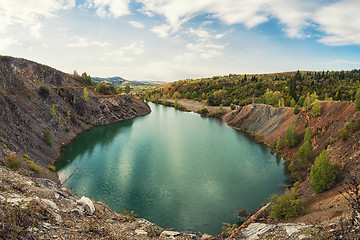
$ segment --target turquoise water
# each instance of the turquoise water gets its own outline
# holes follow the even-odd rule
[[[271,194],[281,191],[279,186],[287,180],[282,160],[272,154],[270,149],[253,141],[247,134],[234,130],[221,121],[202,117],[198,114],[181,112],[169,107],[149,103],[153,113],[146,116],[109,125],[94,128],[82,133],[70,144],[62,149],[61,156],[56,165],[61,182],[67,178],[78,165],[79,169],[67,182],[66,187],[75,189],[79,196],[85,195],[109,205],[112,210],[117,211],[125,209],[133,210],[142,217],[164,228],[172,227],[176,230],[187,230],[212,234],[221,233],[222,222],[234,223],[238,220],[235,214],[241,209],[255,210],[267,202]]]

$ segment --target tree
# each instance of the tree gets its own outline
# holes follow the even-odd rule
[[[310,173],[311,180],[310,185],[312,190],[317,194],[325,191],[335,179],[336,175],[335,174],[335,167],[330,161],[327,154],[326,150],[323,150],[320,154],[316,159]]]
[[[296,105],[296,101],[292,98],[290,101],[290,107],[295,107]]]
[[[359,112],[360,108],[360,88],[359,88],[356,93],[355,98],[356,110],[358,110]]]
[[[292,188],[291,190],[287,190],[284,194],[280,196],[276,194],[272,195],[271,200],[270,211],[270,215],[272,218],[279,219],[287,219],[303,215],[305,214],[305,210],[304,203],[300,197],[299,193],[297,192],[296,188]]]
[[[305,141],[303,145],[299,148],[298,153],[298,158],[299,162],[303,168],[309,163],[310,158],[311,158],[313,153],[312,150],[312,146],[310,140],[306,141]]]
[[[86,102],[87,101],[89,100],[89,90],[88,92],[86,88],[84,88],[83,91],[83,96]]]
[[[276,149],[277,151],[278,149],[278,151],[282,149],[283,145],[282,141],[280,137],[280,135],[277,140]]]
[[[321,108],[320,101],[317,99],[316,99],[313,105],[312,114],[314,117],[320,116],[321,114]]]
[[[191,95],[191,99],[195,100],[198,96],[197,92],[195,90]]]
[[[311,132],[310,132],[309,128],[306,128],[305,132],[304,141],[304,142],[309,141],[311,140],[312,136]]]
[[[128,85],[126,85],[124,91],[126,94],[130,93],[130,86]]]
[[[294,110],[293,114],[294,113],[296,116],[300,111],[298,105],[295,105]]]
[[[299,140],[298,133],[297,135],[295,122],[294,120],[291,124],[291,125],[287,131],[286,130],[285,142],[285,146],[289,147],[289,148],[293,147],[297,145]]]
[[[191,93],[190,92],[186,92],[185,96],[183,96],[187,99],[191,99]]]
[[[305,112],[309,111],[311,107],[311,103],[312,103],[310,94],[308,93],[305,99],[304,104]]]
[[[177,99],[181,98],[181,94],[179,92],[175,92],[173,95],[174,100],[175,99]]]

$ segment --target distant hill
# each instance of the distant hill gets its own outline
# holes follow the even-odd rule
[[[123,86],[128,85],[132,87],[138,86],[143,87],[150,87],[157,86],[165,84],[164,82],[154,81],[133,81],[127,80],[121,77],[117,77],[117,76],[115,77],[102,78],[100,77],[92,77],[92,80],[96,82],[105,82],[105,83],[119,86]]]

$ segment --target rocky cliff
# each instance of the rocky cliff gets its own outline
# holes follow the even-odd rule
[[[18,159],[23,170],[29,170],[29,162],[32,161],[40,167],[41,171],[37,174],[30,170],[27,174],[46,177],[57,181],[57,176],[46,168],[52,163],[59,154],[59,148],[75,137],[79,132],[97,125],[106,124],[147,114],[151,111],[148,105],[142,101],[130,95],[106,96],[98,95],[91,86],[85,86],[80,82],[78,77],[61,72],[47,66],[23,59],[1,56],[0,61],[0,122],[1,126],[0,133],[1,150],[0,155],[1,161],[4,165],[9,157],[14,156]]]
[[[321,116],[313,117],[311,110],[306,112],[302,109],[295,115],[292,108],[276,108],[271,106],[260,104],[253,104],[242,107],[226,116],[225,120],[229,126],[239,130],[244,130],[252,134],[261,141],[270,146],[274,147],[279,136],[284,141],[287,130],[293,121],[296,123],[296,130],[301,140],[297,146],[293,148],[284,147],[278,153],[283,156],[289,162],[297,159],[297,151],[302,144],[305,133],[305,129],[309,128],[313,136],[311,140],[313,151],[313,155],[310,161],[310,167],[315,158],[325,148],[332,162],[339,163],[343,170],[343,174],[340,182],[336,183],[326,192],[319,194],[315,194],[310,187],[310,170],[303,171],[302,182],[298,188],[306,204],[307,214],[291,221],[321,226],[325,228],[334,227],[340,227],[342,219],[347,218],[352,211],[340,191],[343,191],[341,185],[348,177],[348,173],[354,172],[360,170],[360,139],[358,129],[353,133],[348,136],[347,140],[343,140],[339,134],[339,130],[343,128],[346,123],[353,119],[359,119],[360,113],[355,110],[355,104],[351,102],[327,102],[323,101],[321,104]]]

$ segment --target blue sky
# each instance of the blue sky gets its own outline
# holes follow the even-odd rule
[[[360,1],[356,0],[80,0],[1,0],[0,5],[0,54],[26,58],[45,64],[71,74],[75,70],[102,77],[119,76],[132,80],[154,80],[169,81],[218,75],[253,73],[264,73],[300,70],[349,70],[360,67]]]

